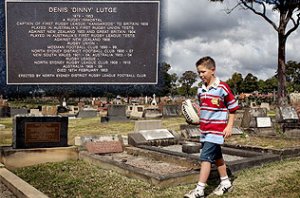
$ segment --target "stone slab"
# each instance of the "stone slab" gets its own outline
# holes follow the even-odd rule
[[[30,113],[28,112],[30,111],[26,108],[10,108],[10,117],[13,117],[17,115],[22,115]]]
[[[173,139],[175,138],[173,134],[171,133],[166,129],[156,129],[152,130],[140,130],[139,133],[142,134],[142,135],[147,141],[163,139]]]
[[[13,148],[17,149],[26,148],[41,148],[60,147],[64,147],[68,146],[68,118],[59,116],[23,116],[15,116],[13,120]]]
[[[128,136],[128,144],[134,146],[142,145],[147,144],[147,141],[142,134],[138,133],[129,133]]]
[[[78,118],[88,118],[97,117],[97,111],[95,110],[79,110],[77,117]]]
[[[98,154],[118,153],[120,153],[124,150],[121,142],[119,141],[99,141],[97,142],[87,142],[85,145],[85,147],[89,153]]]
[[[164,105],[162,108],[162,115],[165,117],[173,117],[180,116],[181,108],[179,105]]]
[[[5,168],[1,168],[3,169],[0,169],[0,181],[2,181],[5,185],[5,186],[9,188],[16,197],[21,198],[47,198],[49,197],[35,188],[28,183],[23,180],[13,173]],[[1,198],[1,194],[0,196]]]
[[[150,130],[161,129],[162,127],[162,121],[160,120],[138,120],[140,121],[135,121],[134,133],[135,132],[139,132],[141,130]]]
[[[0,162],[4,164],[7,169],[11,170],[24,167],[50,162],[61,162],[67,160],[77,160],[78,158],[78,151],[77,147],[73,146],[70,146],[66,147],[43,148],[21,149],[15,149],[11,147],[1,147],[0,150],[1,154],[0,155]]]

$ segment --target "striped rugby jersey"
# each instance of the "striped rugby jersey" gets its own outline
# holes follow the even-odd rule
[[[200,135],[201,142],[207,141],[219,144],[223,144],[224,142],[223,131],[227,124],[228,117],[228,113],[233,113],[239,108],[238,103],[231,91],[229,87],[226,83],[220,81],[219,78],[216,78],[214,83],[208,89],[203,83],[202,87],[198,88],[197,94],[201,108],[200,115],[200,123],[201,137]]]

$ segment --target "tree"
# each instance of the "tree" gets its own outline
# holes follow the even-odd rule
[[[196,82],[197,74],[195,72],[191,71],[188,71],[184,72],[182,76],[179,80],[179,83],[181,83],[181,88],[183,89],[186,96],[190,96],[192,95],[191,91],[192,89],[192,85]]]
[[[242,74],[235,72],[237,73],[234,73],[230,79],[225,82],[231,87],[234,94],[236,95],[240,93],[241,91],[241,87],[243,80]]]
[[[288,61],[286,65],[286,69],[287,83],[287,88],[290,92],[297,91],[299,92],[300,90],[300,63],[298,63],[295,61]]]
[[[277,91],[278,99],[278,105],[283,105],[287,103],[286,84],[286,49],[286,42],[288,37],[299,27],[300,21],[300,0],[238,0],[236,6],[229,10],[228,13],[239,7],[251,11],[255,14],[261,17],[274,28],[277,33],[278,37],[278,59],[277,63],[278,85],[278,93]],[[270,4],[272,7],[272,11],[279,12],[279,21],[277,25],[273,20],[272,22],[272,14],[268,13],[268,7]],[[217,1],[222,2],[225,0],[209,0],[214,2]]]
[[[172,73],[170,76],[171,79],[170,84],[171,89],[170,90],[170,95],[172,96],[176,94],[177,94],[177,83],[178,77],[176,73]]]
[[[258,90],[258,79],[257,77],[250,73],[248,73],[241,85],[241,90],[246,93],[250,93]]]

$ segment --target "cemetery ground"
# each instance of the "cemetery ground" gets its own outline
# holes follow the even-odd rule
[[[182,185],[174,187],[160,188],[143,181],[126,177],[115,172],[78,160],[80,161],[68,161],[57,163],[49,163],[13,170],[14,173],[27,182],[50,197],[129,197],[141,197],[145,198],[160,197],[182,197],[188,191],[194,188],[196,184]],[[234,186],[234,192],[223,196],[226,197],[287,197],[291,198],[300,196],[300,158],[298,157],[267,164],[263,166],[245,169],[234,174],[232,178]],[[99,118],[69,119],[68,141],[69,145],[74,145],[74,138],[79,135],[126,135],[134,130],[134,122],[116,122],[100,123]],[[286,138],[282,134],[277,138],[256,137],[250,134],[244,134],[240,135],[235,135],[226,141],[229,144],[235,144],[253,146],[257,146],[265,148],[287,148],[300,146],[300,139]],[[7,145],[11,145],[12,139],[12,118],[1,118],[1,124],[5,125],[5,128],[0,130],[0,146]],[[180,131],[180,125],[186,123],[181,116],[180,118],[163,118],[162,123],[163,127],[171,130]],[[217,186],[217,182],[210,180],[207,189],[208,194]]]

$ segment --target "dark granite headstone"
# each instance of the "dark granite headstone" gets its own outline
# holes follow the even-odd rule
[[[175,117],[180,115],[180,106],[178,105],[165,105],[164,104],[162,113],[164,117]]]
[[[95,110],[79,110],[79,112],[77,116],[79,118],[86,118],[97,117],[97,111]]]
[[[8,106],[0,106],[0,117],[9,117],[9,113],[10,109]]]
[[[126,110],[127,106],[125,105],[109,105],[108,108],[107,112],[107,116],[109,121],[127,121],[128,119],[126,115]]]
[[[68,138],[68,118],[59,116],[30,116],[20,115],[14,117],[13,122],[13,149],[34,148],[39,148],[60,147],[65,147],[69,145],[67,144]]]

